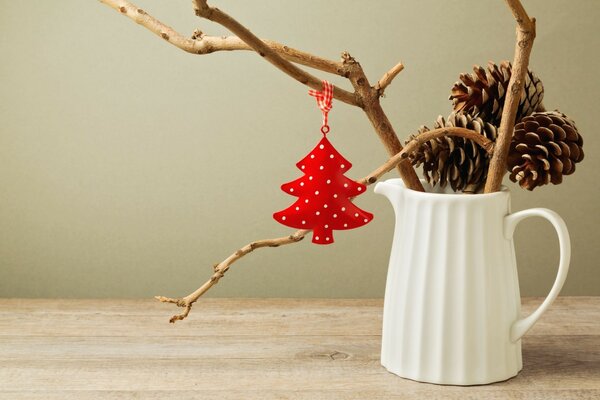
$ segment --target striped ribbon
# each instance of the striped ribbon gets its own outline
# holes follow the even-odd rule
[[[323,79],[322,84],[322,91],[314,90],[309,90],[309,95],[314,96],[316,99],[318,107],[320,108],[323,114],[323,121],[321,131],[324,135],[328,133],[330,129],[328,123],[328,114],[332,107],[333,89],[333,85],[329,82]]]

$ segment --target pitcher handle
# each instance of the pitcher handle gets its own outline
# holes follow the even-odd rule
[[[549,221],[554,227],[557,233],[559,241],[560,257],[559,265],[557,275],[554,283],[548,295],[539,307],[533,312],[529,316],[519,319],[512,324],[510,334],[511,340],[514,342],[520,339],[537,321],[557,297],[564,284],[569,268],[571,248],[569,234],[564,220],[554,211],[544,208],[535,208],[521,211],[505,216],[504,230],[504,234],[507,239],[512,239],[515,229],[519,222],[526,218],[535,216],[542,217]]]

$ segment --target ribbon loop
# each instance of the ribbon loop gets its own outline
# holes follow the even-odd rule
[[[316,98],[317,104],[321,110],[323,114],[323,121],[321,131],[324,135],[329,132],[328,119],[328,114],[332,107],[333,89],[333,85],[329,82],[323,79],[322,84],[322,91],[314,90],[310,89],[308,94]]]

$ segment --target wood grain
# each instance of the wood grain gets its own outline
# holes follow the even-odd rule
[[[259,399],[481,399],[600,399],[600,298],[588,297],[559,299],[523,341],[524,369],[515,379],[493,385],[469,387],[438,386],[401,379],[387,372],[379,363],[382,300],[202,299],[196,306],[203,309],[176,326],[166,323],[164,305],[144,300],[48,300],[0,299],[0,399]],[[542,299],[524,299],[524,312],[530,312]]]

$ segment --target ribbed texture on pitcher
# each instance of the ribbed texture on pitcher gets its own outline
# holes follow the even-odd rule
[[[504,380],[516,375],[522,367],[520,341],[512,343],[507,332],[520,313],[520,301],[513,242],[503,237],[503,218],[509,211],[509,192],[500,192],[488,195],[437,194],[415,192],[404,188],[401,181],[391,180],[379,185],[397,185],[397,194],[393,199],[396,212],[396,225],[386,287],[383,328],[381,362],[390,371],[405,378],[432,383],[464,385],[481,384]]]

